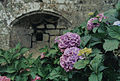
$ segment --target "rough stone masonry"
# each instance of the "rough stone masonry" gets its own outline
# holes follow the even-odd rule
[[[85,21],[88,15],[86,15],[90,12],[93,12],[97,10],[100,12],[102,12],[114,7],[118,0],[1,0],[0,3],[0,49],[9,49],[10,47],[14,47],[18,42],[22,43],[22,45],[27,47],[34,48],[40,48],[46,45],[51,47],[54,42],[54,38],[62,34],[64,30],[73,28],[80,25],[83,21]]]

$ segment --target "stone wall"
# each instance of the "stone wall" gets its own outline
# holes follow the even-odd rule
[[[50,12],[55,14],[59,14],[59,17],[63,18],[61,19],[66,19],[67,22],[69,22],[69,26],[68,29],[75,28],[73,27],[78,26],[84,21],[85,21],[88,16],[87,14],[92,11],[95,12],[93,11],[99,10],[97,11],[102,12],[114,7],[118,0],[40,0],[42,1],[36,0],[3,0],[8,2],[1,2],[0,5],[0,48],[7,49],[9,48],[10,34],[10,33],[12,30],[13,24],[17,23],[19,20],[27,16],[32,12],[43,12],[45,13]],[[46,33],[54,34],[55,32],[57,33],[62,30],[47,30]],[[51,38],[48,40],[53,40],[55,35],[53,37],[51,34]],[[45,37],[49,36],[45,34]],[[50,27],[52,26],[47,26]],[[61,25],[60,27],[62,27]]]

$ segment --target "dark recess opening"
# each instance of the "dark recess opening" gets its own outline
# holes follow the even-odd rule
[[[43,34],[41,33],[37,33],[36,36],[36,41],[43,41]]]

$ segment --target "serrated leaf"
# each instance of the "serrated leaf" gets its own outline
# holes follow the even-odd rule
[[[94,27],[96,28],[93,28],[93,31],[95,34],[98,29],[98,27]]]
[[[95,48],[94,50],[93,48],[93,53],[97,54],[102,53],[99,49]]]
[[[100,73],[96,75],[95,73],[92,73],[89,78],[89,81],[102,81],[102,74],[104,73]]]
[[[20,53],[21,54],[27,53],[26,52],[30,49],[27,48],[21,48]]]
[[[33,71],[31,74],[31,75],[34,80],[36,76],[36,75]]]
[[[94,42],[89,44],[89,47],[94,46],[97,44],[101,43],[101,41],[96,41]]]
[[[92,36],[89,35],[85,36],[81,38],[83,40],[81,42],[83,46],[87,46],[86,45],[89,41],[91,38],[91,37]]]
[[[116,38],[116,39],[120,40],[120,27],[118,26],[113,26],[108,28],[107,29],[108,33],[112,38]]]
[[[53,69],[51,73],[49,75],[49,79],[52,79],[50,80],[57,78],[61,76],[59,70],[60,72],[60,67],[56,67],[58,68]]]
[[[104,15],[107,17],[107,21],[111,23],[116,22],[114,21],[118,21],[117,16],[118,18],[118,13],[116,9],[111,9],[109,10],[105,12],[104,11]]]
[[[19,43],[17,44],[15,49],[20,49],[21,48],[21,44]]]
[[[89,62],[89,60],[80,60],[74,64],[74,67],[77,69],[81,69],[86,67],[86,66]]]
[[[118,1],[118,2],[115,7],[116,7],[116,8],[119,12],[120,8],[120,1]]]
[[[98,70],[100,71],[98,72],[102,71],[108,67],[102,66],[100,66]]]
[[[92,68],[90,69],[97,73],[98,69],[102,62],[103,58],[103,56],[99,54],[95,54],[97,55],[92,59],[94,60],[91,60],[90,64]]]
[[[45,56],[47,57],[51,56],[52,58],[53,56],[54,55],[58,52],[58,50],[52,49],[48,51],[50,52]]]
[[[2,56],[0,56],[0,64],[3,63],[7,63],[7,60]]]
[[[44,51],[44,53],[48,51],[48,47],[46,46],[43,48],[39,49],[40,53],[43,53]]]
[[[9,73],[13,73],[17,71],[12,67],[7,67],[6,71],[5,72]]]
[[[112,51],[118,48],[119,44],[119,41],[115,40],[105,40],[105,43],[103,45],[104,50],[107,51]]]
[[[20,53],[16,53],[18,54],[14,54],[12,58],[13,59],[14,59],[21,55]]]

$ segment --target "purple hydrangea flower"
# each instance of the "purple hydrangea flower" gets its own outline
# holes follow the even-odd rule
[[[55,43],[58,43],[58,48],[59,46],[60,50],[64,51],[64,49],[72,47],[76,47],[80,46],[80,36],[79,35],[75,33],[68,32],[65,34],[60,36],[55,39]]]
[[[88,21],[87,25],[87,29],[90,30],[91,30],[96,27],[100,26],[100,24],[98,23],[93,23],[94,20],[98,20],[98,18],[94,17],[96,18],[92,18]]]
[[[97,17],[92,18],[88,21],[87,25],[87,29],[90,30],[91,30],[96,27],[99,27],[100,25],[100,23],[93,23],[94,20],[98,20],[100,22],[104,19],[108,18],[106,17],[105,17],[103,13],[101,13],[97,15]]]
[[[76,62],[81,59],[85,59],[83,58],[85,57],[79,56],[78,55],[80,49],[76,47],[73,47],[65,49],[64,53],[60,58],[60,63],[61,67],[65,69],[66,71],[67,72],[73,69],[74,67],[73,66],[75,63]]]

